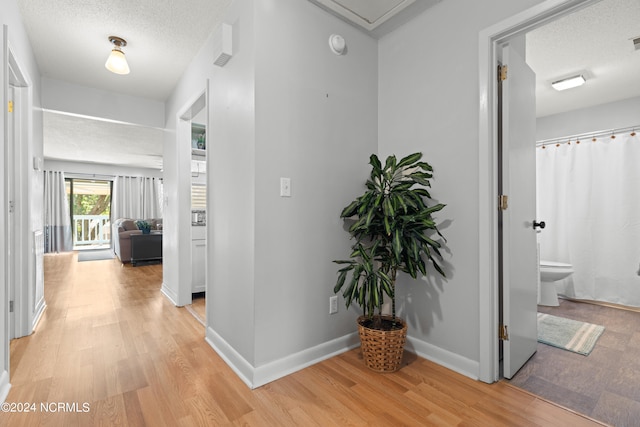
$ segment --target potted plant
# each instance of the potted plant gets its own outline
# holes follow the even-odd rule
[[[137,220],[136,223],[137,228],[142,231],[142,234],[150,234],[151,228],[151,227],[150,223],[144,220]]]
[[[342,210],[340,217],[355,221],[348,230],[355,242],[349,259],[333,261],[341,266],[333,293],[342,292],[347,308],[354,302],[362,307],[363,313],[357,320],[362,346],[363,356],[368,367],[379,372],[393,372],[399,368],[406,338],[407,323],[396,316],[395,288],[398,271],[407,273],[414,279],[418,274],[427,275],[427,262],[444,278],[445,274],[436,257],[442,259],[440,251],[441,243],[433,238],[434,233],[444,239],[432,217],[433,213],[441,210],[445,204],[428,205],[430,181],[433,169],[428,163],[421,161],[422,153],[418,152],[403,158],[398,162],[395,156],[389,156],[383,166],[375,154],[370,156],[371,174],[366,183],[366,191]],[[391,315],[383,315],[382,309],[385,294],[391,301]]]

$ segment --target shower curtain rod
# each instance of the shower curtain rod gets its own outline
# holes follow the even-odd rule
[[[583,138],[594,138],[628,132],[632,132],[635,133],[638,129],[640,132],[640,125],[618,128],[602,130],[591,132],[587,132],[579,134],[575,134],[566,136],[536,141],[536,146],[547,145],[557,143],[563,144],[571,141],[575,141],[579,140]]]

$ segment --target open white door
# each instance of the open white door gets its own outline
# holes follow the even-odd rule
[[[501,331],[503,347],[503,376],[510,379],[537,350],[537,241],[534,227],[536,210],[535,187],[536,183],[535,156],[535,75],[522,58],[512,47],[506,45],[503,49],[503,63],[507,68],[506,76],[501,72],[502,115],[501,162],[501,194],[507,196],[506,205],[501,201],[502,305],[502,320]]]

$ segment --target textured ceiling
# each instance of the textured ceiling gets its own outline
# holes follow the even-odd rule
[[[537,75],[537,113],[538,117],[640,96],[640,51],[635,51],[631,39],[640,36],[640,0],[604,0],[594,5],[564,17],[527,34],[527,62]],[[551,88],[551,82],[577,74],[583,74],[587,81],[583,86],[559,92]]]
[[[41,74],[46,77],[91,87],[163,101],[168,97],[187,66],[218,23],[225,8],[230,4],[232,0],[112,0],[108,1],[86,0],[17,0]],[[131,69],[130,75],[116,75],[106,70],[104,64],[111,49],[108,38],[111,34],[127,39],[127,46],[123,49]]]
[[[132,167],[143,167],[157,169],[162,169],[162,152],[163,130],[140,126],[97,120],[45,111],[43,116],[44,136],[44,157],[50,159],[80,161],[92,163],[113,164]]]
[[[407,22],[419,14],[442,0],[308,0],[351,24],[366,31],[370,35],[375,38],[381,37]]]
[[[42,76],[79,85],[161,101],[165,101],[171,93],[187,66],[206,41],[212,31],[221,21],[222,13],[232,0],[112,0],[108,1],[84,0],[18,0],[20,10]],[[44,112],[44,158],[162,169],[162,130]],[[111,34],[127,39],[127,46],[123,49],[131,70],[129,75],[116,75],[106,70],[104,65],[112,46],[107,39]]]
[[[114,0],[106,3],[93,0],[17,0],[42,76],[80,85],[162,101],[166,100],[189,63],[221,20],[222,13],[232,0]],[[527,35],[527,61],[537,74],[538,117],[632,97],[640,96],[640,51],[634,51],[631,39],[640,36],[640,0],[604,0],[590,7],[535,30]],[[102,163],[128,164],[134,166],[160,168],[162,152],[160,130],[143,128],[45,112],[45,157]],[[352,11],[367,21],[376,22],[386,19],[388,10],[400,10],[396,16],[368,33],[375,37],[380,37],[436,4],[437,0],[374,0],[321,0]],[[121,36],[129,42],[124,50],[131,68],[131,74],[124,76],[112,74],[103,67],[111,47],[107,39],[109,35]],[[582,87],[558,93],[549,87],[551,82],[576,73],[584,73],[587,83]],[[309,0],[319,5],[320,0]]]
[[[359,0],[329,0],[356,14],[364,19],[368,22],[374,24],[395,12],[400,6],[404,7],[414,2],[416,0],[370,0],[367,2],[363,2]]]

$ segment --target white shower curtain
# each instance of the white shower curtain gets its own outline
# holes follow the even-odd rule
[[[156,178],[121,176],[116,176],[113,186],[112,205],[111,212],[112,220],[120,218],[143,219],[162,218],[160,194],[161,179]]]
[[[66,195],[64,172],[44,171],[44,201],[43,205],[44,215],[44,242],[45,246],[44,251],[46,253],[67,252],[73,250],[69,204]]]
[[[538,219],[546,222],[547,226],[539,235],[541,260],[572,263],[575,273],[558,284],[558,289],[560,293],[572,298],[602,301],[640,308],[640,136],[618,135],[614,140],[609,137],[598,138],[596,142],[589,139],[569,144],[553,145],[537,149],[537,185]]]

